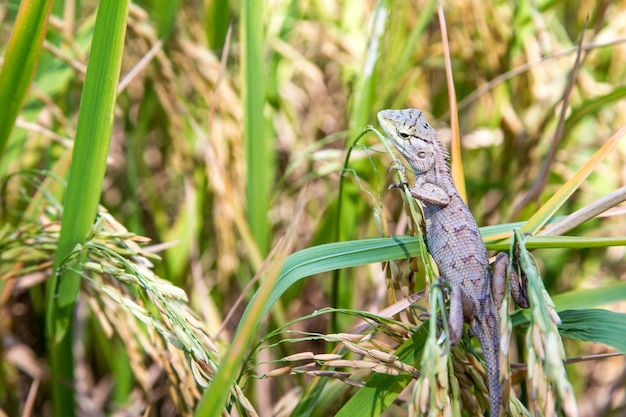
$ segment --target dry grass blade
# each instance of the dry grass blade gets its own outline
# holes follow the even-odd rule
[[[524,224],[522,228],[524,232],[536,233],[539,229],[545,225],[548,221],[598,165],[602,159],[606,157],[609,152],[614,149],[618,142],[626,133],[626,126],[622,126],[619,130],[612,135],[593,155],[590,159],[589,158],[568,181],[560,187],[560,189]]]
[[[578,46],[547,56],[542,57],[538,60],[526,63],[495,77],[484,84],[456,104],[459,110],[464,110],[481,97],[496,88],[500,85],[540,65],[548,62],[552,60],[559,59],[571,54],[578,53],[579,46]],[[586,43],[583,47],[584,51],[588,52],[595,49],[610,47],[619,45],[626,42],[626,37],[614,39],[604,42],[596,42]],[[451,115],[445,112],[442,116],[443,120]]]
[[[150,49],[130,71],[120,80],[117,91],[118,95],[122,93],[126,88],[140,72],[142,72],[157,54],[157,53],[161,51],[163,45],[163,41],[159,39]]]
[[[561,108],[557,125],[547,156],[545,158],[540,172],[532,187],[516,205],[513,210],[511,218],[516,219],[519,215],[522,209],[529,203],[537,199],[545,187],[557,150],[562,139],[562,135],[567,111],[571,94],[577,79],[579,70],[582,64],[583,58],[583,49],[584,35],[588,20],[586,20],[583,31],[581,33],[575,63],[569,75],[569,81],[563,95]]]
[[[537,234],[539,235],[561,235],[571,230],[581,224],[616,206],[626,200],[626,187],[622,187],[606,196],[599,199],[569,215],[564,219],[553,225],[547,227]]]
[[[216,334],[216,338],[219,337],[222,332],[230,323],[229,323],[246,297],[249,295],[253,288],[257,285],[258,281],[263,274],[273,258],[275,257],[278,252],[283,246],[285,237],[283,236],[278,241],[274,247],[270,251],[270,252],[254,276],[246,285],[234,303],[232,307],[225,317],[222,325]]]
[[[440,29],[443,46],[443,56],[445,65],[447,86],[448,90],[448,98],[450,109],[450,127],[452,132],[451,151],[451,157],[452,161],[451,170],[452,176],[457,189],[463,201],[467,202],[467,195],[461,157],[460,134],[460,130],[456,100],[456,93],[451,60],[450,47],[448,41],[448,35],[442,1],[438,0],[438,10]]]

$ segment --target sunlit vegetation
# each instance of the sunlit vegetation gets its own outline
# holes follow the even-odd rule
[[[422,110],[452,152],[452,167],[491,252],[510,250],[514,227],[522,249],[512,252],[526,261],[536,282],[534,308],[518,312],[511,301],[510,370],[502,369],[511,414],[605,416],[625,414],[624,360],[626,321],[625,215],[626,149],[626,1],[578,2],[505,2],[445,0],[439,14],[436,1],[179,1],[95,2],[9,0],[0,9],[0,416],[152,416],[195,415],[396,416],[446,413],[481,416],[489,409],[480,346],[466,336],[460,346],[448,349],[441,319],[429,321],[426,311],[443,310],[446,289],[429,269],[418,234],[419,208],[389,184],[414,175],[387,169],[399,163],[374,130],[380,109],[413,107]]]

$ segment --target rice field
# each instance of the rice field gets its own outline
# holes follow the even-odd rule
[[[625,414],[626,246],[626,141],[626,1],[589,2],[339,1],[91,1],[7,0],[0,5],[0,416],[483,416],[489,410],[486,374],[480,345],[466,333],[458,346],[450,346],[446,331],[448,289],[426,254],[419,203],[389,184],[415,180],[383,137],[375,115],[382,109],[420,108],[448,148],[456,184],[475,217],[491,255],[508,251],[528,277],[531,308],[522,310],[508,299],[502,309],[501,380],[509,416],[619,416]]]

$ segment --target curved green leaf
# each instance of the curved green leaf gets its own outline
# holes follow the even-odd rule
[[[277,282],[263,312],[264,316],[271,307],[289,287],[301,279],[315,274],[374,263],[419,256],[420,254],[418,238],[411,236],[403,236],[387,238],[375,238],[341,242],[326,244],[304,249],[291,255],[286,259]]]
[[[558,313],[562,321],[559,327],[559,331],[563,336],[583,341],[603,343],[616,349],[626,354],[626,338],[623,337],[626,333],[626,314],[603,310],[597,310],[569,310]]]

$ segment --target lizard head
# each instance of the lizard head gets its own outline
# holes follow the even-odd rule
[[[416,109],[407,109],[403,110],[383,110],[378,113],[378,119],[381,126],[393,144],[403,155],[417,174],[421,174],[429,170],[435,162],[436,150],[438,143],[436,130],[429,125],[423,116],[422,112]]]

